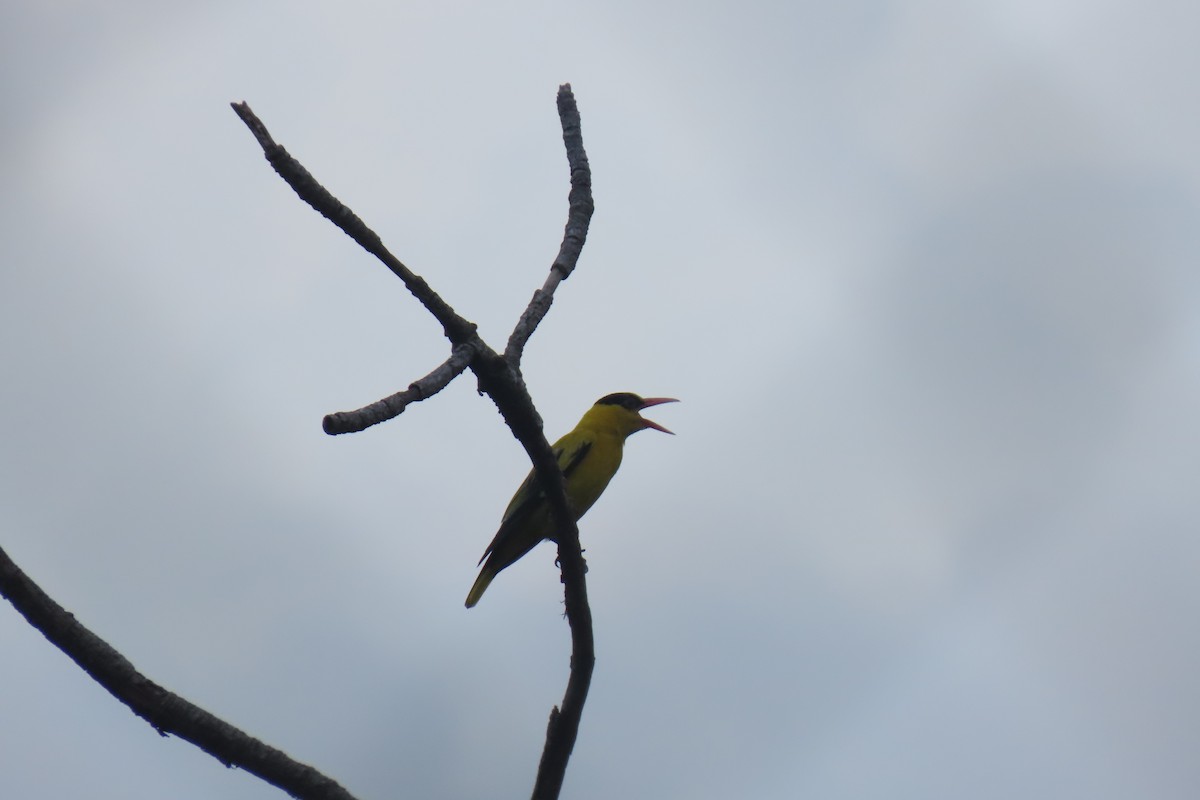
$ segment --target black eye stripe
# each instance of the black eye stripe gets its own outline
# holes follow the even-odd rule
[[[643,399],[635,394],[627,392],[620,392],[607,395],[596,402],[596,404],[617,405],[635,411],[640,409],[643,403]]]

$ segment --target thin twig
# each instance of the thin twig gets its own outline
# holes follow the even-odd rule
[[[0,593],[39,631],[115,697],[164,736],[175,735],[192,743],[228,766],[240,768],[302,800],[354,800],[353,796],[335,781],[309,766],[295,761],[282,752],[247,734],[146,678],[122,655],[80,623],[41,589],[0,548]]]
[[[472,344],[461,344],[454,347],[450,358],[427,375],[411,384],[407,389],[353,411],[331,413],[323,418],[323,432],[332,435],[359,432],[367,428],[398,416],[410,403],[427,399],[440,391],[467,368],[476,351]]]
[[[586,238],[594,208],[592,196],[590,166],[583,146],[580,117],[570,83],[559,87],[557,102],[570,174],[569,210],[562,244],[543,287],[537,291],[511,334],[505,349],[505,359],[515,367],[519,366],[526,343],[548,311],[557,285],[574,271]]]

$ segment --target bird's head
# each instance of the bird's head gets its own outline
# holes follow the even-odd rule
[[[627,429],[626,436],[646,428],[651,428],[673,435],[673,432],[655,422],[641,416],[640,412],[645,409],[657,405],[679,401],[675,399],[659,397],[651,398],[643,398],[635,394],[627,392],[621,392],[607,395],[596,402],[595,407],[610,407],[620,415],[622,426]]]

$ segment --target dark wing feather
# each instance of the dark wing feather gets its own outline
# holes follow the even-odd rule
[[[499,530],[480,559],[480,565],[505,537],[508,532],[518,527],[545,502],[545,493],[535,472],[532,469],[515,494],[514,499],[520,498],[520,502],[509,506],[505,514]],[[581,465],[592,446],[591,440],[583,440],[574,448],[568,452],[565,447],[554,449],[554,455],[565,480],[569,480],[571,476]]]

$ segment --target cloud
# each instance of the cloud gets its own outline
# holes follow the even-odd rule
[[[7,374],[0,479],[6,549],[52,593],[153,677],[370,796],[401,785],[441,796],[527,792],[550,708],[563,691],[568,643],[549,546],[503,575],[477,610],[460,608],[476,560],[527,465],[469,379],[375,431],[334,439],[319,432],[320,416],[392,393],[445,358],[439,332],[394,280],[294,197],[271,172],[226,103],[247,99],[281,142],[494,340],[501,340],[548,267],[561,235],[567,183],[553,104],[554,87],[570,79],[579,97],[599,207],[583,259],[528,351],[524,369],[552,436],[570,427],[593,399],[615,389],[682,397],[662,420],[679,436],[633,438],[620,476],[584,522],[600,652],[595,687],[567,785],[571,796],[1128,796],[1135,786],[1169,798],[1191,787],[1196,549],[1190,544],[1198,439],[1195,112],[1187,102],[1189,11],[1072,4],[924,4],[555,7],[221,5],[185,13],[125,2],[94,16],[81,6],[20,4],[3,32],[5,123],[0,349]],[[0,736],[15,796],[268,797],[277,793],[136,722],[12,614],[0,614],[10,684]]]

